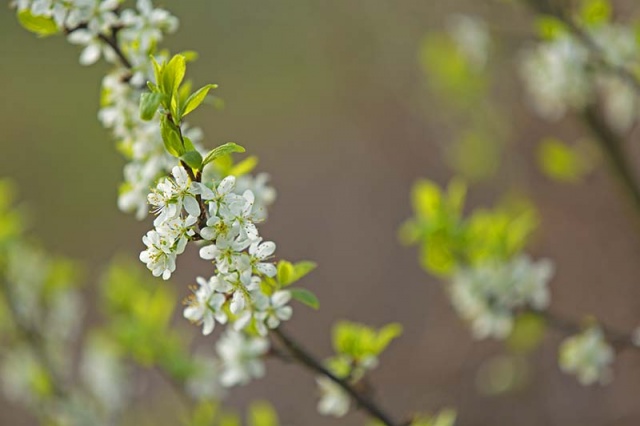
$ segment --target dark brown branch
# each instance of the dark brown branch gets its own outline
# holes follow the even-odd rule
[[[402,424],[392,420],[391,416],[382,410],[371,398],[355,389],[351,384],[335,375],[325,367],[298,343],[284,332],[281,328],[277,328],[272,332],[280,341],[293,357],[296,361],[313,372],[328,378],[343,389],[352,398],[356,401],[359,407],[365,411],[372,417],[378,420],[387,426],[399,426]]]

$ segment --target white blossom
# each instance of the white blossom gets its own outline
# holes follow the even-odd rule
[[[579,334],[568,338],[564,340],[560,347],[559,358],[560,367],[564,371],[576,375],[579,382],[583,385],[589,385],[598,382],[604,384],[610,381],[612,376],[611,365],[616,357],[613,349],[607,342],[601,329],[597,326],[593,326],[588,328]]]
[[[291,307],[287,305],[291,298],[291,293],[286,290],[280,290],[275,292],[268,300],[267,306],[255,315],[257,328],[258,332],[262,335],[267,335],[267,328],[274,329],[278,327],[281,321],[286,321],[290,319],[293,312]]]
[[[521,64],[521,73],[534,108],[539,115],[545,119],[554,120],[561,118],[568,109],[580,109],[597,100],[598,96],[602,98],[606,119],[618,132],[626,132],[637,119],[636,113],[638,101],[637,96],[632,87],[613,69],[632,70],[640,64],[640,51],[634,31],[629,27],[613,24],[605,24],[585,29],[585,37],[589,38],[595,48],[588,48],[583,41],[568,33],[562,34],[551,40],[541,42],[523,54]]]
[[[227,293],[232,289],[230,285],[224,281],[215,276],[207,280],[201,277],[197,277],[198,288],[194,290],[193,297],[187,299],[187,306],[184,311],[184,317],[192,322],[203,326],[203,334],[208,335],[213,331],[216,321],[221,324],[225,324],[228,318],[223,309],[226,298],[225,293]]]
[[[148,248],[140,253],[140,260],[151,270],[153,275],[157,277],[161,275],[164,280],[168,280],[176,268],[176,257],[177,253],[172,246],[172,242],[168,241],[164,238],[155,230],[151,230],[142,238],[143,242]]]
[[[273,263],[263,262],[272,256],[275,251],[276,245],[272,242],[261,242],[260,240],[253,243],[249,248],[249,253],[251,256],[251,262],[257,271],[267,276],[271,277],[275,276],[277,271],[275,266]]]
[[[490,37],[486,22],[479,18],[466,15],[454,15],[448,21],[449,32],[460,50],[473,66],[481,70],[486,64],[489,51]]]
[[[454,276],[448,288],[453,306],[461,317],[470,323],[474,336],[480,340],[487,337],[504,338],[512,331],[514,311],[520,308],[530,307],[536,309],[543,309],[549,304],[549,297],[548,283],[553,274],[553,266],[549,260],[540,260],[534,263],[528,256],[520,256],[508,262],[488,262],[475,267],[460,269]]]
[[[154,8],[150,0],[138,0],[136,4],[136,10],[128,9],[124,10],[121,15],[122,22],[125,28],[122,31],[122,37],[128,40],[138,42],[140,51],[147,52],[155,45],[162,40],[164,33],[171,33],[176,31],[178,26],[178,19],[164,9]]]
[[[185,386],[188,393],[193,397],[199,400],[205,400],[220,399],[224,397],[226,392],[220,381],[221,364],[219,360],[210,356],[196,355],[193,360],[196,370],[186,381]]]
[[[588,52],[580,43],[570,36],[562,36],[555,40],[540,44],[523,55],[521,65],[521,73],[535,110],[542,117],[549,120],[556,120],[562,117],[568,108],[582,108],[593,94],[586,71],[586,65],[588,58]]]
[[[93,337],[85,347],[81,364],[80,369],[82,380],[93,395],[100,401],[102,405],[107,411],[112,412],[120,409],[125,406],[131,390],[128,386],[127,379],[128,372],[124,363],[117,353],[117,348],[104,339]]]
[[[330,415],[336,417],[342,417],[348,413],[350,406],[350,397],[343,389],[327,377],[322,376],[315,378],[321,394],[317,408],[319,413],[323,415]]]
[[[221,336],[217,343],[216,348],[221,361],[222,369],[220,378],[221,382],[225,387],[229,387],[246,384],[253,379],[261,378],[265,373],[265,367],[261,356],[265,355],[269,347],[268,341],[264,338],[258,337],[251,337],[239,332],[228,330],[225,334]]]

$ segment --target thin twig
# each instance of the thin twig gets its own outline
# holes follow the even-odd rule
[[[547,325],[553,329],[565,335],[570,335],[578,333],[584,329],[584,325],[578,321],[568,318],[549,310],[541,311],[530,310],[529,312],[539,316],[545,320]],[[632,335],[609,326],[598,323],[598,326],[604,334],[605,338],[614,348],[618,352],[628,349],[633,349],[640,350],[634,343]]]
[[[351,384],[333,374],[333,373],[323,366],[321,362],[317,360],[313,356],[291,337],[286,334],[281,328],[276,328],[273,332],[298,363],[308,368],[308,369],[329,379],[339,386],[356,401],[358,405],[372,417],[377,419],[387,426],[398,426],[402,424],[394,421],[389,414],[384,411],[380,406],[369,397],[356,390]]]

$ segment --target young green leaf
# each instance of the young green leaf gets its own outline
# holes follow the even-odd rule
[[[188,166],[195,170],[200,170],[202,166],[202,156],[198,151],[192,150],[193,151],[188,151],[179,158],[184,161]]]
[[[179,129],[166,117],[168,116],[163,116],[161,120],[161,133],[165,147],[168,153],[175,157],[180,158],[186,151],[185,147],[184,147],[180,138]]]
[[[161,64],[159,64],[153,55],[149,55],[153,66],[154,71],[155,83],[156,87],[160,89],[162,91],[164,91],[163,80],[163,74],[165,66],[165,63]]]
[[[258,158],[255,156],[251,156],[244,159],[231,167],[228,174],[238,177],[246,174],[251,172],[258,164]]]
[[[302,261],[295,264],[283,260],[278,263],[278,276],[277,274],[278,282],[283,286],[287,286],[296,282],[315,269],[318,265],[314,262],[308,261]]]
[[[297,262],[294,266],[294,272],[292,278],[292,283],[299,280],[314,270],[317,266],[316,262],[308,261]]]
[[[203,168],[207,164],[213,161],[217,158],[221,156],[233,153],[241,153],[246,151],[243,147],[232,142],[229,142],[217,147],[209,152],[205,158],[203,162]]]
[[[258,402],[252,403],[249,410],[250,417],[249,426],[279,426],[278,417],[273,407],[269,404],[265,402],[259,401]]]
[[[58,27],[52,17],[39,16],[35,16],[29,9],[25,9],[18,12],[17,17],[20,23],[25,29],[42,37],[53,35],[59,32]]]
[[[280,260],[277,265],[277,279],[279,283],[283,286],[289,285],[292,281],[290,280],[294,273],[294,269],[293,265],[289,262],[285,260]]]
[[[140,116],[142,120],[148,121],[152,119],[158,109],[159,106],[162,101],[164,95],[160,93],[152,93],[148,92],[141,95],[140,104]]]
[[[190,151],[194,151],[196,150],[194,145],[190,138],[186,138],[188,137],[183,137],[183,138],[185,149],[187,152]]]
[[[162,71],[162,84],[163,92],[173,98],[184,78],[186,71],[186,61],[184,56],[180,55],[175,55],[166,65]]]
[[[188,97],[186,101],[181,115],[183,117],[187,115],[194,110],[203,102],[207,95],[210,90],[218,87],[214,84],[209,84],[199,89]]]
[[[192,62],[197,60],[199,56],[198,52],[190,50],[186,50],[188,51],[183,51],[179,52],[179,54],[185,57],[186,62]]]
[[[292,298],[316,310],[319,309],[319,301],[316,295],[310,291],[305,289],[295,288],[290,290]]]

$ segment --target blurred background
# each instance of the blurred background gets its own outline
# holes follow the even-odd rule
[[[207,147],[234,140],[261,159],[257,170],[269,172],[279,195],[261,232],[278,243],[278,255],[289,260],[315,259],[320,267],[304,281],[320,298],[322,309],[316,312],[299,305],[287,329],[319,356],[330,356],[330,327],[339,318],[377,326],[396,321],[405,325],[404,335],[390,347],[371,376],[381,403],[396,415],[448,406],[457,408],[461,425],[607,425],[628,426],[640,424],[640,359],[637,353],[623,353],[615,364],[616,378],[610,386],[583,387],[557,369],[557,346],[562,336],[551,333],[533,355],[526,385],[498,397],[482,391],[479,374],[490,359],[504,352],[501,343],[473,341],[468,330],[451,309],[440,280],[429,276],[419,267],[416,251],[402,246],[397,239],[397,227],[411,215],[410,191],[415,179],[426,177],[445,184],[455,172],[449,162],[453,131],[465,127],[465,121],[452,121],[424,72],[420,54],[425,35],[442,30],[450,14],[462,13],[482,16],[501,43],[492,95],[510,128],[490,177],[470,186],[470,208],[494,203],[504,192],[515,191],[530,196],[540,210],[541,224],[531,251],[534,256],[554,259],[558,271],[552,283],[552,310],[579,319],[589,313],[624,331],[640,324],[640,234],[630,208],[604,163],[578,185],[564,185],[548,180],[536,167],[535,150],[540,138],[557,134],[570,139],[586,135],[579,122],[570,118],[552,126],[536,118],[526,103],[516,70],[515,50],[532,37],[529,12],[517,2],[385,0],[263,1],[259,0],[167,1],[160,3],[180,18],[181,30],[166,40],[170,50],[195,49],[201,57],[189,70],[195,82],[218,82],[226,107],[221,112],[202,107],[190,121],[204,129]],[[95,279],[116,253],[137,257],[142,248],[141,237],[150,226],[118,211],[115,202],[124,162],[96,118],[100,83],[106,64],[85,68],[78,65],[78,50],[60,37],[38,39],[22,29],[9,9],[0,11],[0,175],[13,179],[29,212],[32,230],[49,250],[87,262],[87,279]],[[268,361],[268,377],[232,391],[226,403],[240,409],[253,399],[266,399],[275,405],[284,425],[363,425],[364,419],[357,411],[340,420],[318,416],[315,379],[297,366]],[[139,378],[147,414],[135,420],[137,425],[175,425],[173,396],[152,384],[158,380],[152,374]],[[192,277],[206,269],[196,256],[184,255],[172,282],[185,297]],[[34,425],[34,420],[27,412],[0,400],[0,425]],[[618,13],[631,12],[633,1],[619,2]],[[211,338],[198,341],[202,348],[214,347]],[[640,147],[628,146],[635,157]],[[184,323],[177,306],[176,321]]]

